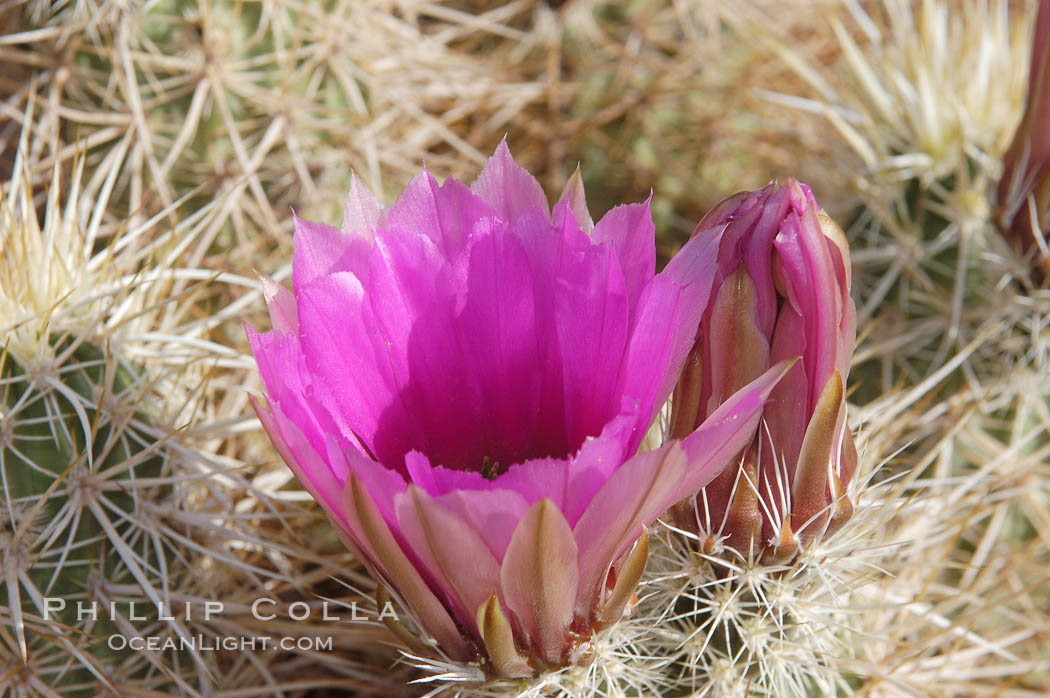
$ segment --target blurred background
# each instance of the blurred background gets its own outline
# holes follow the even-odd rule
[[[292,251],[291,215],[338,224],[352,171],[389,204],[424,161],[432,174],[471,181],[502,138],[553,198],[579,164],[595,219],[616,204],[651,198],[662,261],[677,251],[707,209],[729,194],[793,176],[805,182],[850,237],[860,337],[849,389],[864,469],[856,492],[864,527],[849,544],[863,561],[836,578],[842,610],[813,654],[830,684],[801,670],[803,694],[1043,696],[1050,692],[1050,374],[1050,293],[1025,250],[1012,247],[996,228],[994,190],[1026,103],[1036,2],[1017,0],[563,0],[426,2],[422,0],[0,1],[0,411],[3,571],[0,581],[0,686],[15,695],[419,695],[415,668],[397,657],[382,626],[287,621],[280,633],[336,635],[335,651],[123,653],[99,649],[98,637],[132,627],[124,617],[93,628],[71,618],[43,619],[42,596],[187,604],[220,597],[232,609],[219,620],[154,621],[144,634],[220,636],[263,632],[246,605],[263,593],[283,603],[328,598],[374,606],[376,590],[264,439],[246,393],[259,387],[241,322],[268,328],[257,272],[289,283]],[[740,684],[713,695],[784,695],[741,671]]]

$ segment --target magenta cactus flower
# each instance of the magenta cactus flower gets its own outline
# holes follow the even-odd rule
[[[1040,283],[1050,278],[1050,0],[1042,0],[1039,7],[1034,31],[1027,100],[1024,114],[1004,159],[1004,171],[997,189],[997,207],[995,220],[1003,234],[1019,249],[1031,258],[1035,280]]]
[[[790,179],[783,188],[773,184],[759,191],[737,194],[720,203],[698,225],[691,240],[718,240],[717,266],[713,290],[699,327],[696,344],[673,397],[671,436],[689,434],[741,388],[779,362],[800,357],[773,390],[754,439],[739,455],[738,466],[726,469],[693,501],[676,506],[675,519],[682,527],[711,534],[704,538],[709,551],[722,541],[740,553],[778,561],[792,558],[800,546],[841,525],[853,512],[845,489],[853,474],[857,455],[845,419],[844,383],[848,375],[856,331],[855,307],[850,295],[851,274],[848,245],[840,228],[818,207],[808,187]]]
[[[655,273],[654,228],[647,203],[619,206],[593,226],[576,176],[551,213],[541,187],[501,145],[470,188],[451,178],[440,185],[424,170],[387,210],[355,178],[352,183],[341,229],[296,219],[292,291],[264,280],[273,330],[247,333],[267,392],[267,406],[254,404],[263,425],[287,464],[328,514],[346,542],[412,613],[421,631],[451,660],[482,663],[489,676],[520,676],[583,660],[591,633],[620,619],[647,559],[644,528],[672,504],[707,483],[754,435],[763,403],[783,369],[770,370],[724,400],[697,428],[653,451],[638,453],[644,434],[674,386],[709,298],[720,236],[699,236],[684,247],[660,274]]]

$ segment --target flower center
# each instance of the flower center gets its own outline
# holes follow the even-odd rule
[[[493,460],[487,455],[483,457],[480,473],[483,477],[489,480],[495,480],[500,475],[501,467],[499,460]]]

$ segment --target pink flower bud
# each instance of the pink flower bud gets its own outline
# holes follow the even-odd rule
[[[696,343],[674,394],[670,436],[690,432],[731,395],[780,361],[796,361],[772,392],[753,440],[738,456],[737,463],[721,473],[698,495],[696,512],[691,501],[675,508],[679,525],[726,539],[727,544],[745,555],[754,550],[769,560],[791,558],[798,548],[845,521],[853,511],[845,490],[852,476],[856,458],[852,438],[846,423],[844,389],[855,338],[855,308],[850,296],[849,249],[841,229],[818,207],[808,187],[791,179],[782,187],[772,184],[759,191],[734,195],[716,206],[695,229],[693,239],[720,236],[717,267],[711,296],[699,325]]]

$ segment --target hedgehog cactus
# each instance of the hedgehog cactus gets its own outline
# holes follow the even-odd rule
[[[171,384],[169,364],[152,358],[151,334],[162,335],[167,342],[201,343],[194,324],[166,314],[179,294],[165,280],[177,255],[165,254],[164,238],[148,238],[148,228],[120,226],[116,231],[100,224],[107,201],[105,192],[81,210],[83,160],[76,167],[68,193],[62,191],[57,169],[50,184],[41,224],[30,186],[32,142],[27,128],[22,136],[12,180],[0,189],[0,364],[0,600],[0,692],[10,688],[15,694],[122,695],[144,690],[193,691],[188,678],[207,682],[211,671],[200,652],[178,646],[151,652],[136,651],[127,641],[131,637],[187,638],[202,629],[180,612],[179,586],[197,560],[192,541],[216,537],[194,530],[194,522],[181,511],[207,457],[196,452],[170,420],[182,409],[193,409],[193,371],[174,353],[167,362],[181,361],[182,386]],[[182,244],[191,242],[199,228],[183,228]],[[214,550],[212,566],[224,558],[221,549]],[[167,328],[171,321],[181,326],[182,336]],[[208,499],[197,496],[197,506],[211,506]]]
[[[28,659],[46,642],[59,642],[80,649],[80,656],[91,663],[115,654],[102,639],[120,630],[104,611],[89,624],[78,618],[77,604],[107,599],[106,585],[134,583],[134,571],[125,563],[111,535],[130,543],[131,559],[149,559],[149,566],[165,563],[152,558],[140,533],[142,506],[160,487],[149,484],[161,475],[166,460],[162,443],[158,445],[148,418],[136,407],[146,391],[135,371],[91,343],[58,339],[54,357],[23,363],[11,355],[4,357],[0,374],[3,433],[0,455],[0,494],[3,500],[4,574],[2,580],[23,657]],[[50,687],[66,687],[91,677],[87,666],[48,678]],[[132,652],[124,650],[117,659],[125,662]],[[62,627],[75,628],[86,634],[63,632]]]
[[[148,375],[122,354],[105,329],[108,305],[91,295],[126,269],[98,265],[75,220],[77,184],[63,211],[57,173],[51,185],[43,227],[38,224],[20,161],[7,196],[0,198],[0,247],[5,261],[0,276],[0,328],[5,340],[0,355],[0,538],[3,542],[1,584],[12,655],[24,668],[4,674],[11,688],[41,692],[60,689],[64,695],[90,695],[129,676],[145,675],[149,663],[128,649],[114,651],[105,638],[129,628],[121,614],[108,611],[109,601],[138,601],[143,609],[160,600],[153,587],[157,574],[171,564],[169,549],[157,544],[157,532],[146,511],[151,502],[170,493],[171,452],[166,443],[168,431],[148,416],[156,389]],[[138,589],[130,597],[116,589]]]

